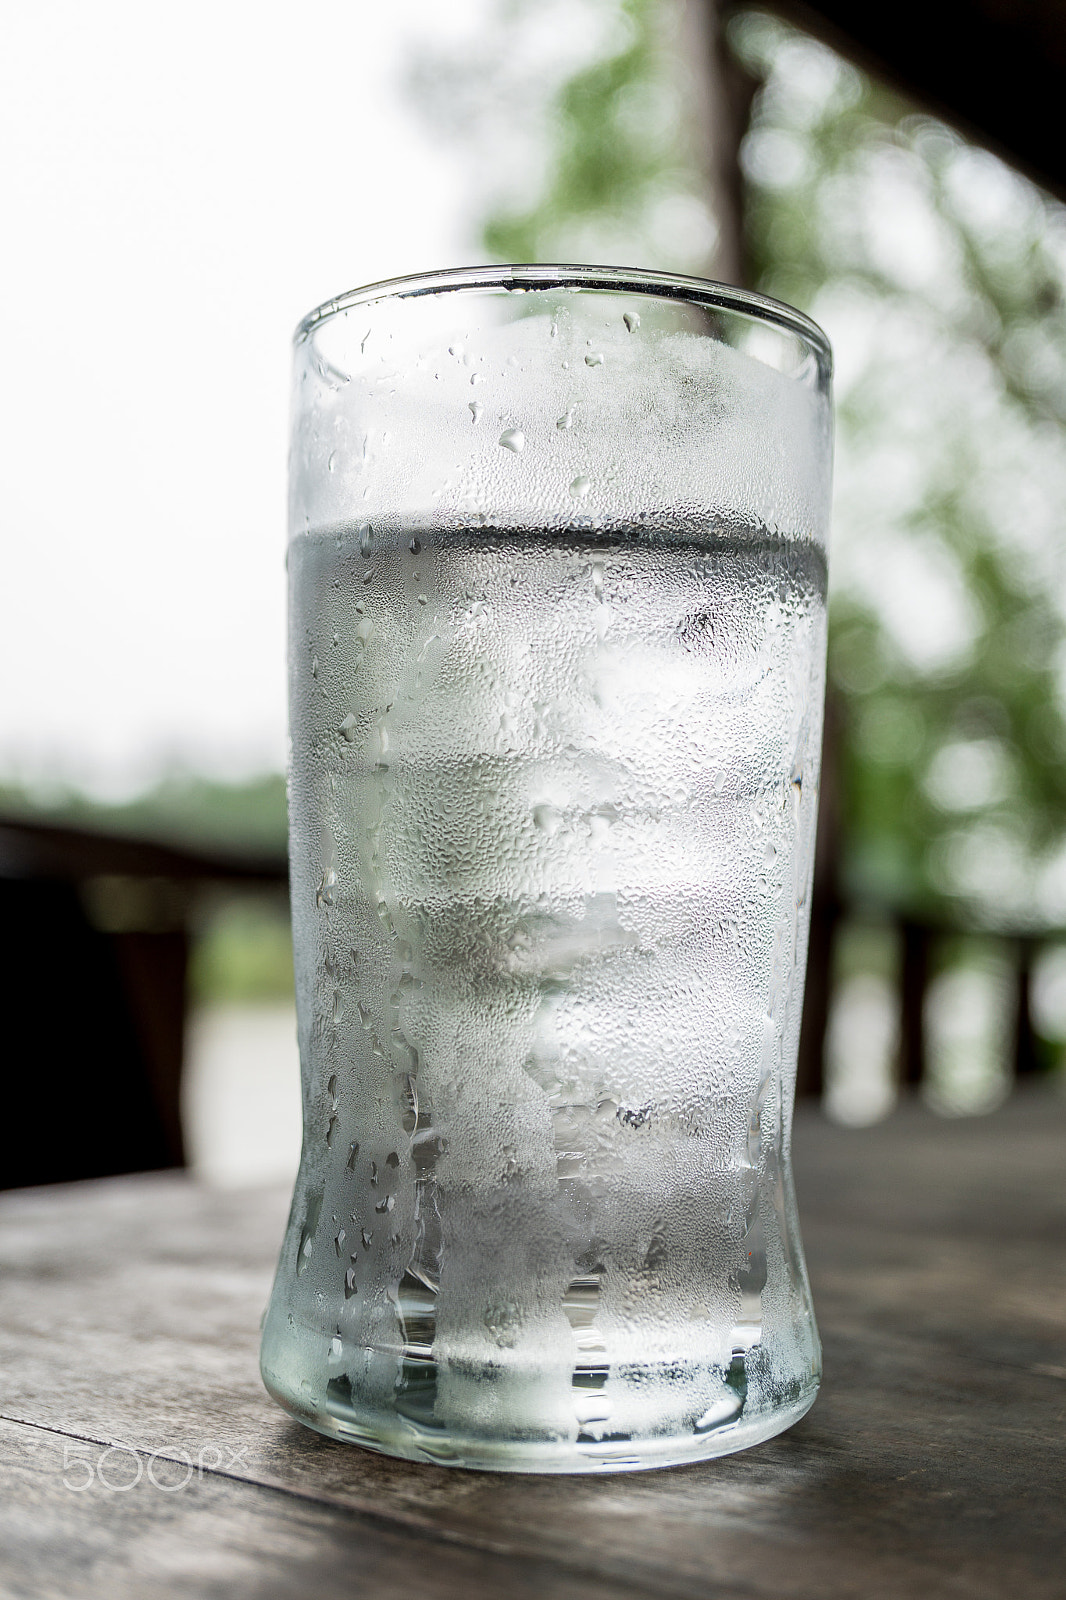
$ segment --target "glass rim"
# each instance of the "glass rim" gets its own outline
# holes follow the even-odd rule
[[[569,264],[511,264],[443,269],[378,281],[346,292],[319,305],[301,320],[292,336],[294,344],[302,343],[319,324],[352,308],[384,300],[411,298],[460,289],[496,288],[531,291],[591,289],[651,295],[745,315],[781,328],[804,341],[815,354],[824,382],[832,377],[833,358],[831,344],[823,329],[807,315],[784,302],[759,293],[722,282],[690,276],[631,268]]]

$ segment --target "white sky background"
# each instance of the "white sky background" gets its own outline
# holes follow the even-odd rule
[[[6,240],[0,268],[2,581],[0,603],[0,777],[73,782],[116,798],[180,762],[229,776],[285,763],[284,536],[290,337],[296,320],[316,303],[364,281],[472,260],[477,204],[461,171],[463,155],[420,120],[404,87],[411,44],[453,40],[475,24],[484,0],[339,0],[282,4],[194,0],[174,9],[121,0],[38,0],[7,9],[0,72],[0,215]]]

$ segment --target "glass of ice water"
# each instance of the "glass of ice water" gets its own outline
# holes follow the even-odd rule
[[[829,347],[818,327],[785,306],[716,283],[604,268],[505,267],[437,273],[357,290],[312,312],[296,333],[290,538],[291,880],[305,1131],[303,1157],[263,1337],[262,1374],[275,1399],[312,1428],[397,1456],[487,1469],[591,1472],[668,1465],[735,1451],[779,1433],[811,1406],[821,1363],[792,1191],[790,1125],[807,935],[820,747],[831,425]]]

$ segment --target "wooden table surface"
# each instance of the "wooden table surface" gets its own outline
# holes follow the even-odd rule
[[[258,1328],[289,1196],[275,1190],[211,1191],[179,1176],[136,1177],[10,1193],[0,1199],[0,1594],[6,1597],[237,1597],[366,1595],[385,1600],[529,1596],[544,1600],[720,1596],[1061,1600],[1066,1593],[1066,1101],[1032,1088],[988,1117],[948,1122],[910,1105],[869,1131],[832,1128],[812,1109],[797,1117],[795,1148],[800,1210],[824,1346],[825,1378],[817,1405],[790,1433],[735,1457],[665,1471],[603,1478],[506,1477],[397,1462],[313,1435],[270,1403],[257,1375]]]

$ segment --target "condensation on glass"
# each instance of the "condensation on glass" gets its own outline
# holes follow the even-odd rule
[[[361,289],[313,312],[296,333],[290,515],[291,877],[305,1130],[302,1162],[262,1341],[266,1387],[297,1418],[326,1433],[401,1457],[517,1471],[613,1471],[717,1456],[765,1440],[802,1416],[815,1397],[821,1364],[790,1179],[790,1125],[809,910],[821,728],[831,426],[828,346],[818,328],[790,309],[722,285],[608,269],[512,267],[440,274]]]

